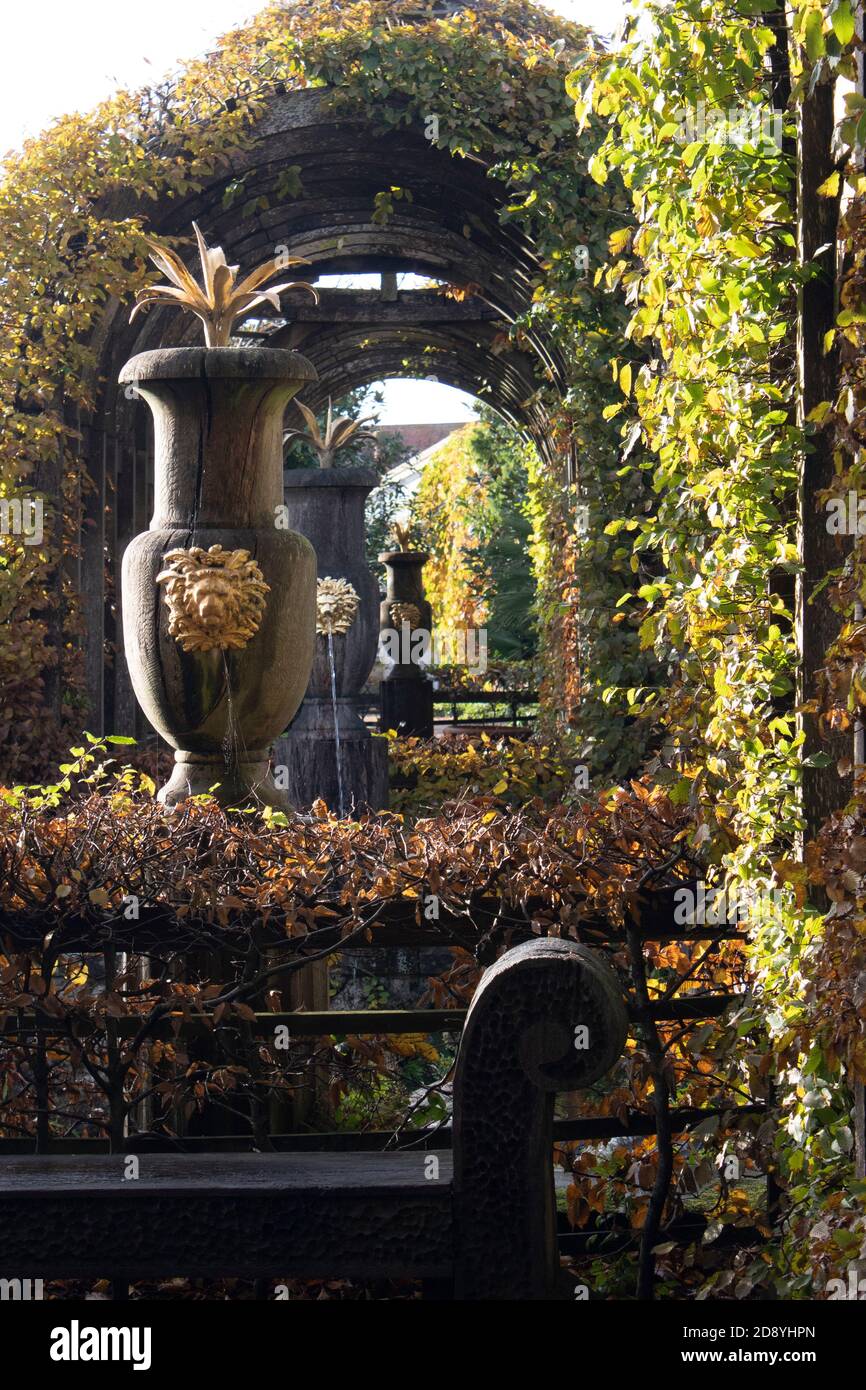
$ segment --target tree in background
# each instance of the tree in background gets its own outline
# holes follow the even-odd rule
[[[368,498],[365,517],[366,525],[366,549],[368,564],[384,584],[384,566],[378,562],[378,554],[396,548],[393,533],[395,520],[405,511],[407,498],[404,485],[398,481],[389,481],[387,476],[390,470],[412,458],[412,452],[404,443],[401,435],[381,436],[380,451],[388,462],[378,466],[383,480]]]
[[[413,505],[413,518],[431,558],[424,575],[436,625],[443,637],[462,629],[483,626],[488,630],[488,654],[509,660],[533,657],[538,642],[534,611],[536,586],[530,552],[531,524],[525,510],[528,485],[526,446],[515,432],[490,411],[482,407],[478,422],[453,433],[435,452],[424,471]]]
[[[515,660],[528,660],[537,653],[538,639],[535,605],[536,581],[530,551],[532,525],[526,510],[528,483],[526,445],[514,430],[486,407],[479,412],[481,424],[473,433],[471,447],[476,459],[478,486],[485,494],[486,532],[477,548],[469,553],[468,563],[487,584],[487,623],[489,651],[494,656]]]

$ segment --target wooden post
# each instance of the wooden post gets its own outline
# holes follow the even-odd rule
[[[44,705],[47,715],[57,726],[61,717],[63,678],[62,670],[64,601],[63,590],[64,563],[62,554],[64,530],[62,484],[66,468],[64,439],[58,436],[54,448],[37,464],[32,476],[32,494],[43,496],[45,505],[43,525],[45,547],[54,553],[44,585],[46,600],[45,608],[34,610],[33,616],[45,623],[46,645],[56,653],[56,662],[43,670]],[[55,401],[56,408],[63,411],[66,425],[75,427],[67,406]]]
[[[105,638],[105,531],[107,442],[103,429],[92,422],[80,422],[82,466],[86,466],[89,482],[84,497],[84,526],[81,543],[81,605],[84,628],[85,673],[88,702],[87,728],[94,734],[109,732],[104,725]]]
[[[324,1011],[330,1009],[330,985],[328,961],[326,959],[313,962],[299,970],[291,973],[287,992],[290,1009],[311,1012]],[[300,1129],[318,1114],[320,1119],[328,1108],[328,1079],[326,1067],[308,1062],[302,1073],[301,1085],[293,1099],[291,1109],[292,1129]],[[316,1046],[317,1040],[313,1039],[312,1046]]]

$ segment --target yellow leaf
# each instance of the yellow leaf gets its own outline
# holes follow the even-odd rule
[[[627,246],[631,233],[631,228],[622,228],[612,233],[608,240],[608,245],[609,251],[613,256],[618,254]]]
[[[838,194],[840,185],[840,175],[839,171],[834,171],[819,186],[816,190],[819,196],[828,197],[834,197]]]

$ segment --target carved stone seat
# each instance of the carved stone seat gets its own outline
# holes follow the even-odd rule
[[[274,1278],[300,1276],[449,1280],[458,1299],[545,1299],[559,1294],[552,1158],[553,1095],[593,1084],[613,1067],[624,1048],[628,1017],[617,978],[596,951],[561,940],[535,939],[507,952],[484,974],[467,1016],[455,1072],[452,1153],[412,1148],[383,1153],[238,1153],[0,1157],[0,1277],[138,1279],[177,1276]]]

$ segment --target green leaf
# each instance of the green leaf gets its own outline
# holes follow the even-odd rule
[[[818,752],[803,758],[803,765],[812,768],[825,768],[832,765],[834,760],[830,754],[825,752]]]
[[[804,27],[804,44],[808,56],[812,63],[816,63],[824,54],[826,50],[823,31],[823,12],[819,10],[811,10],[806,17]]]
[[[691,168],[697,156],[704,147],[704,142],[699,140],[690,143],[685,147],[682,157],[686,167]]]
[[[762,249],[759,244],[750,238],[741,234],[732,238],[729,244],[734,254],[742,258],[754,258],[763,254]]]
[[[607,166],[603,158],[600,153],[596,153],[589,161],[587,166],[590,176],[597,184],[602,185],[607,182],[608,174]]]
[[[835,35],[841,45],[845,46],[850,43],[855,33],[855,20],[848,0],[841,0],[831,15],[831,24]]]

